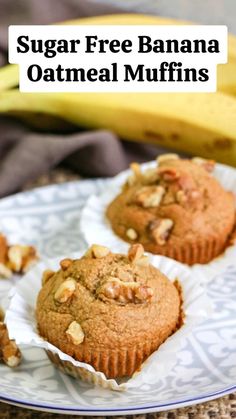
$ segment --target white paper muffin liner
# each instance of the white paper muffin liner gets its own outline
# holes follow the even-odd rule
[[[126,252],[130,245],[115,234],[112,229],[105,215],[106,210],[108,206],[121,191],[121,187],[125,182],[127,178],[131,173],[131,170],[126,170],[113,178],[105,188],[103,193],[98,196],[94,195],[90,197],[82,211],[80,225],[81,232],[89,246],[97,242],[99,236],[99,243],[120,252]],[[231,265],[235,265],[236,255],[236,245],[231,245],[225,250],[223,254],[219,256],[207,264],[195,264],[189,268],[194,272],[199,272],[206,281],[210,281],[212,279],[218,274],[223,272]],[[224,189],[233,192],[236,196],[236,170],[225,165],[220,164],[216,164],[213,174],[223,187]],[[140,165],[143,172],[145,169],[156,167],[157,163],[154,161]]]
[[[177,278],[182,287],[183,297],[183,309],[185,317],[183,326],[163,343],[143,364],[141,370],[133,375],[129,380],[118,382],[113,379],[106,379],[105,375],[100,372],[96,372],[92,366],[82,362],[77,361],[40,337],[37,330],[35,315],[36,299],[41,286],[41,282],[42,272],[46,269],[58,270],[60,258],[42,261],[29,272],[24,277],[10,292],[10,303],[9,308],[6,314],[6,321],[9,331],[10,338],[15,339],[17,344],[22,344],[42,348],[51,353],[52,357],[56,357],[62,365],[62,369],[69,373],[74,371],[76,366],[76,376],[88,381],[106,388],[119,391],[137,387],[144,383],[157,382],[161,378],[167,375],[176,362],[177,358],[177,354],[185,337],[192,333],[197,325],[209,316],[210,308],[209,300],[205,294],[204,289],[200,284],[199,278],[193,277],[191,271],[181,264],[165,257],[157,256],[150,256],[151,263],[165,274],[169,279],[173,281]],[[80,252],[75,254],[66,256],[74,259],[82,256],[85,252]],[[67,361],[65,366],[62,361]]]

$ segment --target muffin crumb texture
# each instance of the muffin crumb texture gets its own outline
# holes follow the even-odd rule
[[[61,269],[56,272],[47,271],[43,274],[41,290],[38,297],[36,312],[39,331],[41,336],[67,354],[80,361],[90,364],[98,371],[104,372],[107,378],[114,378],[130,376],[138,369],[147,357],[161,345],[178,328],[181,311],[181,298],[178,288],[163,274],[157,269],[151,265],[142,245],[137,243],[131,246],[127,255],[115,254],[103,246],[93,245],[80,260],[70,260],[65,269],[66,264],[61,261]]]
[[[157,157],[157,166],[142,171],[141,166],[136,163],[131,164],[132,173],[128,178],[122,189],[121,193],[111,202],[107,209],[106,214],[115,233],[124,240],[131,243],[141,243],[146,251],[156,254],[164,255],[190,265],[197,263],[207,263],[222,253],[230,243],[230,239],[235,227],[235,206],[233,194],[223,189],[219,182],[212,174],[215,165],[214,161],[196,157],[192,159],[181,159],[175,154],[167,154]]]

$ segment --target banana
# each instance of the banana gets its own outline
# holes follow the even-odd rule
[[[122,93],[118,94],[104,93],[40,93],[36,94],[30,93],[21,93],[17,90],[0,93],[0,113],[13,111],[46,113],[50,115],[56,116],[83,127],[109,129],[118,134],[121,138],[160,145],[180,151],[213,159],[236,166],[236,99],[222,93],[199,93],[194,94],[188,93],[130,94]]]
[[[181,25],[192,24],[191,22],[183,21],[165,17],[133,14],[118,14],[116,15],[109,15],[85,18],[62,22],[59,24],[68,25],[133,25]],[[236,86],[236,74],[235,70],[236,60],[236,36],[229,34],[229,44],[228,42],[229,54],[228,63],[220,66],[221,68],[218,73],[218,88],[224,92],[235,95]],[[10,65],[0,69],[0,91],[17,86],[18,82],[18,66],[14,65]],[[228,75],[230,75],[230,78],[228,82]]]
[[[217,89],[220,91],[233,96],[236,96],[236,61],[235,63],[231,62],[226,65],[218,65],[217,72]]]
[[[17,86],[19,82],[18,65],[12,65],[10,64],[0,68],[0,91],[6,90],[13,87]]]
[[[39,94],[21,93],[17,90],[3,91],[18,85],[18,67],[13,65],[0,69],[0,113],[32,113],[46,114],[50,117],[57,117],[82,127],[110,129],[116,133],[122,138],[156,144],[208,158],[212,158],[236,166],[236,100],[228,95],[236,94],[236,37],[229,35],[229,64],[218,66],[218,87],[222,92],[193,94],[181,93],[136,94],[68,93],[47,93]],[[61,23],[73,25],[81,24],[86,25],[107,24],[111,25],[122,24],[158,24],[189,24],[189,22],[178,21],[171,19],[153,16],[131,15],[126,15],[103,16],[76,20]]]
[[[171,18],[167,17],[150,15],[132,14],[117,14],[115,15],[110,15],[90,17],[81,19],[73,20],[68,21],[59,23],[65,25],[191,25],[196,23],[188,21]],[[232,34],[228,34],[228,61],[231,62],[231,61],[236,62],[236,36]]]

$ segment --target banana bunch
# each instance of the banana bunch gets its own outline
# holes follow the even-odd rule
[[[236,166],[236,96],[236,54],[236,37],[229,35],[229,58],[227,64],[218,66],[218,93],[135,93],[131,94],[119,93],[20,93],[18,89],[8,90],[18,85],[18,68],[15,64],[0,69],[0,113],[33,114],[37,113],[46,114],[54,119],[58,117],[71,123],[90,128],[107,128],[118,134],[121,138],[160,145],[173,149],[213,159]],[[147,24],[154,25],[189,24],[188,22],[154,16],[132,15],[121,15],[103,16],[70,21],[62,24],[81,25],[93,25],[106,24],[111,25],[124,24],[143,25]]]

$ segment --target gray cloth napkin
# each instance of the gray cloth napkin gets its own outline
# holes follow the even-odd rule
[[[16,192],[28,181],[34,179],[62,162],[83,176],[112,176],[125,169],[131,161],[143,161],[151,159],[157,155],[157,148],[134,143],[122,142],[112,133],[105,131],[97,131],[81,132],[75,127],[70,127],[69,131],[64,127],[60,135],[51,128],[49,133],[36,132],[18,121],[6,116],[0,116],[0,197]],[[9,24],[44,24],[87,16],[123,12],[119,8],[109,5],[105,6],[91,0],[0,0],[0,65],[7,64],[7,28]]]

